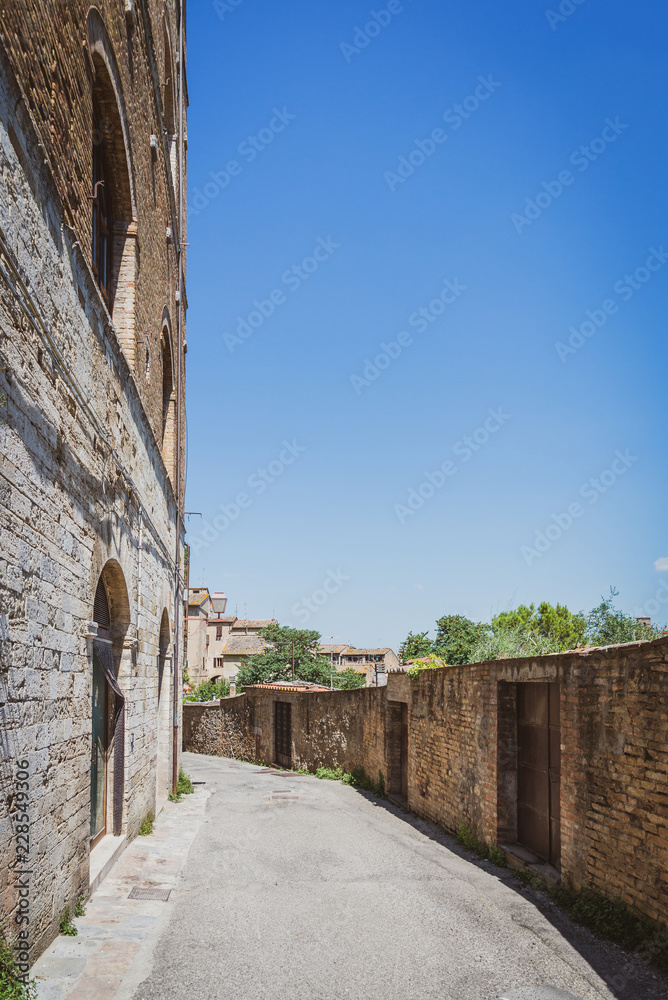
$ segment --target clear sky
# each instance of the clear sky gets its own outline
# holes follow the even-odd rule
[[[382,0],[375,6],[355,0],[190,0],[189,10],[188,490],[188,537],[192,547],[191,584],[226,590],[230,612],[306,627],[355,645],[397,646],[408,631],[428,630],[443,613],[482,619],[522,602],[550,600],[588,611],[615,584],[624,610],[668,620],[668,574],[654,565],[668,555],[666,398],[668,275],[667,10],[660,4],[609,0],[502,5],[485,0],[453,5],[439,0]]]

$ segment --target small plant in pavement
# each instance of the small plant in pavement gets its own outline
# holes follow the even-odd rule
[[[36,1000],[37,993],[36,982],[32,980],[28,981],[27,976],[23,976],[18,967],[12,947],[5,938],[6,926],[4,920],[0,925],[0,1000]]]
[[[74,911],[74,917],[81,917],[85,916],[85,896],[80,896],[77,900]]]
[[[151,834],[153,830],[154,818],[153,812],[149,812],[143,821],[140,827],[139,834],[141,836],[147,836]]]
[[[59,926],[61,934],[67,936],[77,936],[78,932],[76,926],[72,925],[69,906],[67,906],[64,911],[61,917]]]
[[[175,802],[181,802],[183,795],[194,794],[194,787],[190,776],[183,771],[180,767],[176,790],[176,794],[170,791],[169,800]]]

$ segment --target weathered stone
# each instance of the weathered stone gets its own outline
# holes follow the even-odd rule
[[[168,114],[165,100],[177,85],[178,2],[149,0],[141,6],[133,28],[126,19],[124,0],[46,4],[39,0],[0,7],[0,603],[0,911],[15,933],[19,901],[16,879],[10,868],[18,843],[7,813],[16,816],[17,763],[29,760],[30,942],[33,957],[54,937],[63,910],[89,891],[92,639],[85,637],[98,582],[104,576],[110,607],[115,668],[125,699],[123,831],[133,838],[146,814],[167,794],[171,779],[174,622],[183,609],[175,607],[175,561],[182,558],[182,537],[177,538],[177,495],[182,502],[183,480],[176,486],[176,381],[186,364],[177,344],[178,241],[165,242],[167,224],[177,232],[178,184],[160,144],[157,159],[151,156],[149,136],[176,133],[172,98]],[[109,294],[106,301],[93,272],[93,156],[101,144],[107,161],[106,187],[115,214]],[[111,746],[107,774],[107,829],[111,829],[115,763],[120,747]]]

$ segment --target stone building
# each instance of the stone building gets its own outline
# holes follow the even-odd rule
[[[331,662],[335,671],[343,671],[352,669],[361,674],[365,674],[367,686],[383,686],[386,682],[387,672],[397,670],[400,666],[398,658],[392,649],[388,647],[378,648],[358,648],[343,644],[321,644],[320,649],[321,654]]]
[[[0,6],[0,422],[0,907],[12,934],[27,929],[31,959],[55,936],[63,909],[86,895],[149,812],[156,813],[169,792],[179,746],[180,698],[175,700],[183,636],[183,446],[185,362],[185,75],[184,0],[13,0]],[[31,871],[25,890],[10,863]]]
[[[277,624],[275,619],[238,619],[236,615],[224,614],[227,599],[223,593],[210,593],[206,587],[189,588],[186,639],[186,656],[188,675],[192,687],[205,681],[222,679],[229,680],[235,678],[241,666],[250,656],[262,654],[268,643],[259,635],[260,630],[271,624]]]

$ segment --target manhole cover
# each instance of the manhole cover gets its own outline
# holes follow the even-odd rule
[[[150,888],[146,888],[134,887],[127,897],[131,899],[148,900],[168,901],[171,891],[170,889]]]
[[[536,987],[528,987],[522,988],[505,993],[499,996],[499,1000],[582,1000],[580,998],[571,993],[558,988],[547,986],[538,986]]]

